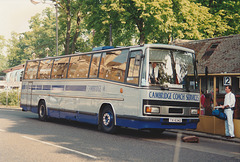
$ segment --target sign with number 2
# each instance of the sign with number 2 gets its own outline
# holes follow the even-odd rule
[[[225,86],[230,85],[231,85],[231,77],[227,76],[225,77],[224,78],[223,82]]]

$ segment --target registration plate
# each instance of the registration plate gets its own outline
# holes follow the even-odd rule
[[[182,123],[182,118],[169,118],[169,122],[174,123]]]

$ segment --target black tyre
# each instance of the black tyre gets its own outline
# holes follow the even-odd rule
[[[44,101],[40,101],[38,109],[38,112],[39,120],[44,121],[48,120],[47,119],[47,116],[46,105]]]
[[[116,129],[115,122],[114,122],[115,120],[113,111],[110,105],[108,105],[104,107],[102,113],[101,111],[100,122],[100,127],[103,132],[110,133],[114,133]]]
[[[150,132],[155,135],[160,135],[166,130],[164,129],[150,129]]]

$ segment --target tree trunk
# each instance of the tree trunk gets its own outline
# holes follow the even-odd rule
[[[140,40],[139,41],[140,45],[143,45],[145,42],[145,35],[141,30],[140,35]]]
[[[69,54],[69,49],[70,41],[70,37],[71,23],[70,7],[70,0],[67,0],[67,5],[66,9],[67,15],[67,30],[66,34],[65,47],[65,55]]]
[[[78,11],[77,16],[77,25],[76,30],[74,36],[73,43],[72,41],[71,53],[74,53],[75,52],[77,39],[80,33],[80,29],[78,28],[80,28],[81,16],[80,18],[81,14],[80,11]]]
[[[144,26],[144,22],[141,18],[139,21],[138,19],[136,23],[139,30],[140,34],[139,44],[141,45],[145,43],[145,39]]]

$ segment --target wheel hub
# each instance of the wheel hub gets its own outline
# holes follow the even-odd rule
[[[109,113],[105,113],[103,116],[103,123],[106,127],[107,126],[109,125],[111,121],[111,117]]]
[[[44,110],[45,112],[44,106],[41,105],[39,110],[40,112],[39,113],[42,118],[44,115]]]

